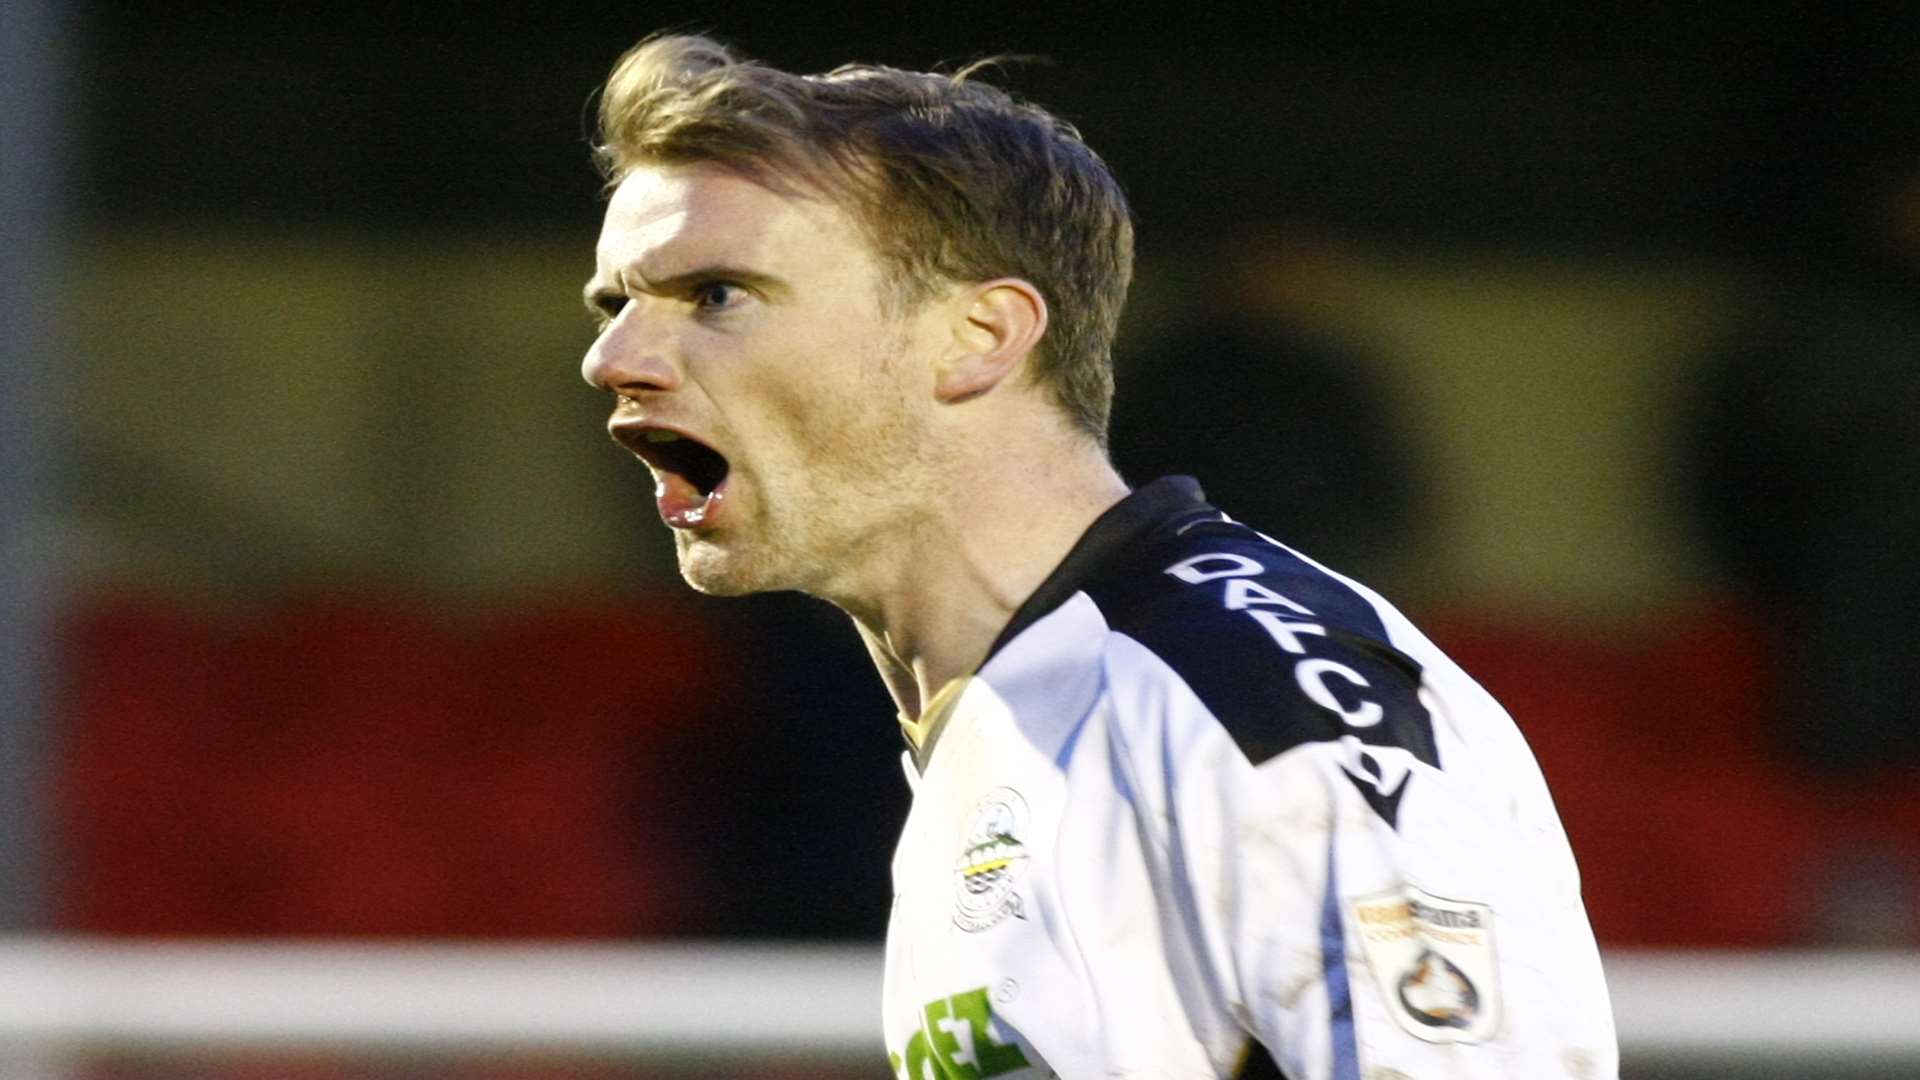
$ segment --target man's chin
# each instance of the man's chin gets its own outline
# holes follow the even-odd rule
[[[728,550],[713,542],[680,532],[676,537],[678,564],[682,576],[689,586],[701,593],[716,596],[738,596],[778,589],[783,586],[768,580],[771,576],[764,562],[740,552]]]

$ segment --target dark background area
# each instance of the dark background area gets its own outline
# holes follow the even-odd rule
[[[1917,122],[1911,81],[1917,23],[1910,5],[1757,3],[1730,14],[1712,6],[1630,4],[1572,13],[1541,5],[1195,5],[1142,9],[1095,5],[913,6],[749,5],[710,12],[561,2],[521,5],[328,5],[323,12],[257,4],[98,3],[82,24],[85,153],[73,189],[87,220],[102,223],[220,221],[392,229],[593,229],[597,182],[581,152],[588,94],[626,44],[661,26],[711,30],[774,64],[818,71],[850,59],[935,67],[1003,53],[1042,58],[1010,67],[1009,83],[1076,120],[1130,186],[1149,251],[1256,220],[1302,220],[1415,241],[1515,242],[1533,247],[1764,250],[1831,243],[1848,188],[1905,159]]]

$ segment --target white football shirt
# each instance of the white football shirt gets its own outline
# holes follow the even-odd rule
[[[895,896],[887,949],[884,1028],[894,1074],[913,1080],[998,1077],[1288,1077],[1300,1080],[1515,1077],[1605,1080],[1619,1069],[1610,1007],[1572,856],[1535,760],[1504,710],[1377,594],[1222,516],[1185,477],[1145,485],[1103,516],[1012,620],[977,674],[946,689],[922,718],[928,735],[906,763],[915,798],[893,864]]]

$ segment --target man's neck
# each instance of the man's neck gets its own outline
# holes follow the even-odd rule
[[[995,469],[961,473],[967,477],[887,560],[892,572],[885,580],[867,583],[867,596],[834,599],[853,618],[902,716],[915,720],[944,684],[975,671],[1016,610],[1044,582],[1095,520],[1126,495],[1126,487],[1098,449],[1090,444],[1065,456],[1056,454],[1040,466],[1035,459],[1001,452]]]

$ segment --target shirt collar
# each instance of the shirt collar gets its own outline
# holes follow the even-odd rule
[[[1061,562],[1017,610],[992,645],[982,666],[1022,632],[1060,606],[1112,564],[1135,550],[1148,535],[1168,525],[1178,527],[1190,520],[1221,516],[1219,511],[1207,503],[1198,482],[1187,476],[1162,477],[1135,490],[1096,519]],[[908,761],[914,770],[924,770],[970,677],[949,681],[926,706],[917,722],[900,715],[903,737],[908,746]]]
[[[987,652],[988,660],[1035,622],[1065,602],[1118,557],[1134,549],[1138,542],[1161,526],[1190,517],[1219,514],[1206,500],[1199,483],[1189,476],[1164,476],[1140,487],[1102,514],[1087,530],[1063,560],[1018,609]]]

